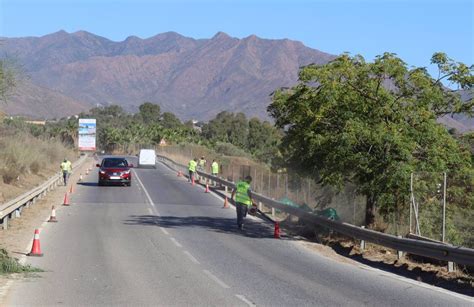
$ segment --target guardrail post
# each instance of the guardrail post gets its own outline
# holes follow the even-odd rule
[[[262,211],[262,209],[263,207],[261,202],[259,200],[258,205],[258,210],[261,211]]]
[[[2,228],[3,230],[7,230],[8,228],[8,219],[9,219],[8,215],[4,217],[2,221]]]
[[[224,186],[225,193],[229,192],[228,191],[228,187],[226,186]]]
[[[271,211],[272,218],[275,218],[275,207],[274,209],[272,206]]]
[[[361,253],[365,250],[366,244],[365,245],[365,240],[361,240],[360,243],[360,247]],[[361,228],[365,229],[365,226],[361,226]]]
[[[400,260],[403,258],[404,254],[404,252],[399,250],[397,252],[397,259]],[[402,236],[400,235],[396,236],[399,238],[402,238]]]
[[[15,211],[15,218],[20,218],[21,216],[21,207],[16,210]]]
[[[449,261],[448,264],[448,272],[453,272],[455,271],[454,264],[453,262]]]

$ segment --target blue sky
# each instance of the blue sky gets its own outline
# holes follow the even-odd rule
[[[84,30],[118,41],[132,34],[144,38],[168,31],[173,31],[195,38],[210,38],[219,30],[239,38],[253,34],[265,38],[287,38],[302,41],[305,45],[333,54],[339,54],[346,51],[355,54],[361,54],[368,59],[387,51],[396,53],[410,65],[429,66],[429,59],[434,52],[443,51],[455,60],[470,64],[474,64],[474,0],[365,0],[361,1],[349,0],[233,0],[177,0],[173,1],[131,0],[0,0],[0,36],[12,37],[31,36],[40,36],[63,29],[69,32]]]

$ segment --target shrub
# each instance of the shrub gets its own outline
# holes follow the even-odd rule
[[[33,174],[38,174],[40,170],[41,166],[39,162],[37,161],[33,161],[30,165],[30,169]]]

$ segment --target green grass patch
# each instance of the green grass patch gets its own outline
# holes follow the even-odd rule
[[[5,249],[0,249],[0,273],[1,275],[14,273],[25,273],[40,272],[44,272],[41,269],[33,267],[30,265],[23,265],[19,263],[17,259],[10,257]]]

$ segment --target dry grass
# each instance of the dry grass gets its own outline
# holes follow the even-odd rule
[[[30,188],[40,182],[57,171],[61,160],[66,157],[71,160],[75,160],[75,155],[74,151],[63,146],[63,144],[56,140],[45,140],[37,138],[23,132],[15,133],[2,133],[0,136],[0,193],[4,201],[25,189]]]

